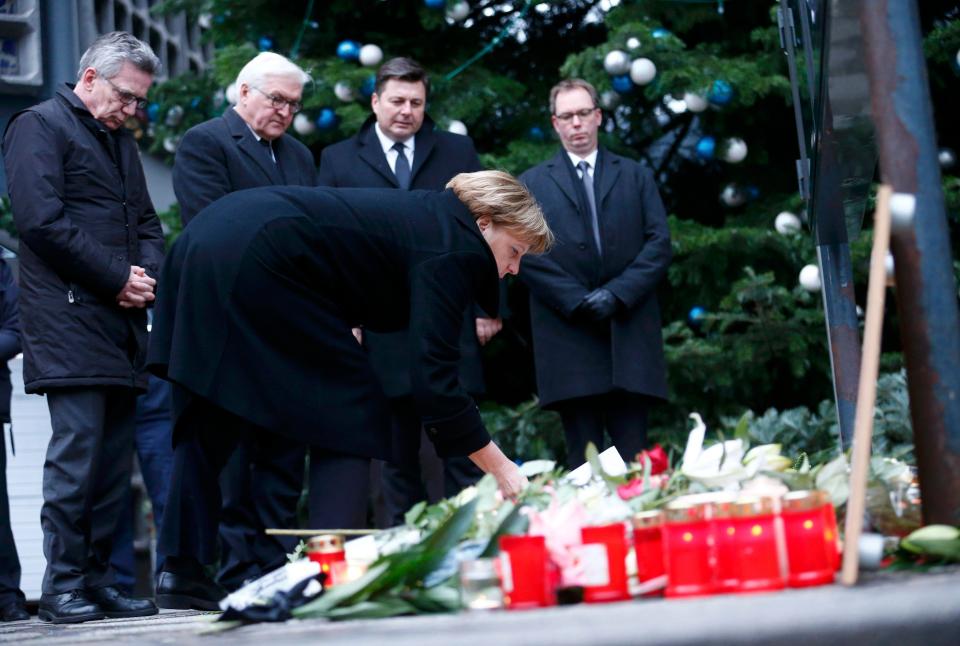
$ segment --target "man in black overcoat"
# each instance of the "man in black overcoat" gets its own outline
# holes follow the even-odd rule
[[[118,590],[108,561],[116,525],[130,480],[133,457],[136,395],[146,389],[147,377],[142,371],[147,344],[145,305],[151,301],[165,246],[161,226],[148,194],[136,141],[122,125],[147,103],[145,97],[161,64],[149,46],[128,34],[116,31],[98,38],[81,57],[76,86],[63,85],[53,98],[12,116],[2,145],[15,226],[20,234],[20,304],[26,392],[46,394],[53,430],[44,465],[42,523],[46,564],[39,610],[40,619],[57,623],[81,622],[93,619],[156,614],[152,601],[126,598]]]
[[[188,129],[178,147],[173,170],[173,183],[184,225],[209,204],[231,192],[256,187],[278,185],[316,186],[316,166],[310,149],[286,132],[301,106],[303,87],[310,77],[297,65],[277,53],[261,52],[243,67],[236,78],[237,104],[220,116]],[[302,491],[305,447],[292,441],[271,442],[272,436],[254,438],[254,445],[241,444],[222,474],[223,507],[219,532],[221,553],[218,581],[229,591],[281,565],[297,540],[265,535],[266,527],[296,527],[296,505]],[[176,593],[166,589],[164,599]],[[169,522],[180,522],[174,516]]]
[[[595,89],[585,81],[574,79],[561,82],[550,91],[551,121],[564,147],[553,158],[526,171],[521,178],[541,204],[558,244],[547,254],[527,260],[521,279],[529,287],[536,374],[541,405],[557,410],[562,417],[567,445],[567,461],[571,468],[583,463],[587,442],[602,447],[605,428],[621,455],[628,460],[645,447],[648,402],[667,396],[666,373],[656,288],[666,273],[671,256],[670,240],[664,208],[650,169],[598,146],[598,133],[602,118]]]
[[[381,65],[376,78],[376,91],[371,98],[373,114],[353,137],[325,148],[321,156],[319,179],[321,185],[335,187],[357,187],[441,190],[455,174],[482,169],[470,137],[439,130],[425,112],[430,80],[423,67],[409,58],[395,58]],[[436,454],[424,437],[413,401],[409,372],[410,366],[406,330],[388,334],[366,331],[361,334],[383,388],[390,399],[394,430],[394,457],[382,465],[382,492],[386,518],[376,518],[381,527],[402,524],[406,510],[422,499],[435,501],[444,495],[452,496],[473,483],[482,475],[469,460],[459,457],[444,459],[442,486]],[[501,329],[501,319],[490,317],[478,307],[465,316],[461,337],[460,380],[467,391],[476,395],[485,392],[480,347]],[[421,478],[421,461],[426,479],[426,488]]]

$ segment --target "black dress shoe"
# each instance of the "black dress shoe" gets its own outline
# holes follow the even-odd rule
[[[42,621],[51,622],[55,624],[74,623],[103,619],[106,615],[102,608],[88,598],[83,590],[76,589],[62,594],[42,594],[39,606],[38,616]]]
[[[16,600],[0,608],[0,622],[9,622],[29,620],[30,616],[26,609],[25,605],[22,601]]]
[[[162,571],[159,576],[156,591],[156,603],[160,608],[179,609],[219,610],[219,601],[228,595],[225,590],[205,575],[197,573],[190,575],[166,571]]]
[[[115,585],[86,590],[88,597],[102,608],[108,618],[138,617],[158,614],[158,607],[149,599],[138,599],[125,596]]]

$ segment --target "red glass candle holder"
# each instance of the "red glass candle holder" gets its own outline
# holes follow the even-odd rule
[[[556,604],[554,578],[551,574],[548,564],[548,557],[544,536],[502,536],[499,541],[501,556],[501,584],[504,595],[504,603],[508,609],[522,609],[551,606]]]
[[[665,511],[665,522],[663,531],[664,549],[664,558],[668,581],[664,594],[668,597],[680,597],[710,594],[714,591],[712,542],[707,516],[709,503],[688,501],[681,497],[671,503]]]
[[[319,564],[321,572],[326,576],[324,583],[327,587],[337,584],[334,564],[345,561],[345,550],[342,536],[335,534],[326,534],[312,537],[308,540],[306,551],[309,559]]]
[[[823,496],[818,491],[793,491],[783,497],[782,517],[784,522],[789,566],[788,583],[791,587],[802,587],[820,585],[833,582],[835,569],[830,552],[835,550],[835,544],[828,540]]]
[[[732,507],[737,559],[736,569],[739,575],[738,592],[755,592],[781,589],[785,587],[776,527],[775,502],[772,498],[742,498]]]
[[[710,517],[710,526],[715,552],[714,579],[716,592],[733,592],[739,590],[739,565],[737,548],[736,523],[734,517],[734,495],[726,499],[719,499],[711,504]]]
[[[822,507],[824,516],[824,539],[827,543],[833,571],[837,571],[841,565],[841,553],[836,511],[830,500],[828,495],[824,492],[820,492],[824,502]]]
[[[626,570],[626,561],[628,550],[626,535],[627,528],[623,522],[607,525],[581,528],[582,547],[581,552],[587,581],[584,586],[584,601],[590,603],[630,600]]]
[[[633,517],[633,527],[634,545],[637,568],[638,581],[641,585],[648,584],[654,580],[663,578],[665,585],[666,573],[664,562],[663,531],[664,515],[661,510],[640,512]],[[663,589],[646,592],[645,596],[662,595]]]

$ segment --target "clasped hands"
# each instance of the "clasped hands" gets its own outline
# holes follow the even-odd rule
[[[601,287],[594,290],[585,295],[581,301],[576,307],[573,312],[575,316],[581,317],[591,321],[602,321],[607,319],[614,315],[620,307],[620,302],[614,294],[605,288]]]
[[[119,306],[125,308],[142,308],[155,299],[154,288],[156,284],[156,280],[147,275],[144,268],[134,265],[130,269],[130,274],[126,283],[117,296],[116,301]]]

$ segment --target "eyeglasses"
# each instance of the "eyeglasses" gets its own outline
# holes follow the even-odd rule
[[[289,106],[291,113],[297,113],[304,107],[300,101],[290,101],[276,95],[268,94],[259,88],[250,85],[251,89],[256,90],[265,96],[270,101],[271,105],[274,109],[279,111],[285,106]]]
[[[585,120],[593,114],[598,108],[594,107],[592,108],[587,108],[572,112],[568,112],[555,115],[558,120],[564,122],[568,122],[572,120],[574,116],[578,117],[582,120]]]
[[[137,108],[141,110],[146,109],[149,101],[145,98],[139,97],[127,91],[120,88],[109,79],[105,77],[100,77],[109,84],[114,91],[119,101],[125,106],[135,103]]]

